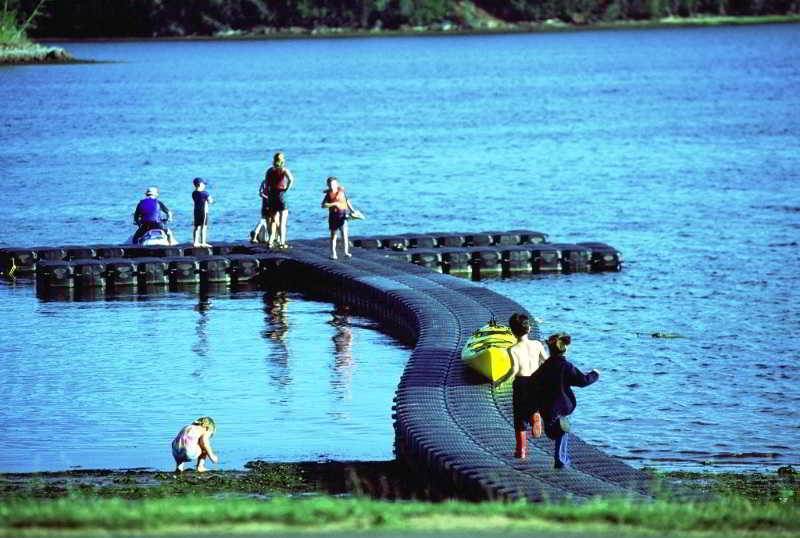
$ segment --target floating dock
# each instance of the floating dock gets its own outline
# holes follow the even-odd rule
[[[0,248],[0,275],[36,275],[39,286],[55,288],[81,288],[146,286],[168,284],[235,283],[257,279],[262,271],[269,270],[273,251],[262,245],[245,242],[217,243],[210,248],[187,245],[163,246],[103,245],[17,248]],[[355,237],[351,242],[355,248],[419,265],[441,273],[471,278],[477,280],[486,276],[583,272],[620,271],[623,263],[621,252],[606,243],[592,242],[573,244],[547,242],[546,235],[536,231],[515,230],[510,232],[456,233]],[[295,244],[302,245],[309,241],[300,241]]]
[[[399,338],[415,346],[396,391],[393,410],[397,457],[460,497],[471,499],[514,499],[545,500],[584,499],[596,496],[624,496],[645,499],[650,493],[648,476],[573,436],[570,445],[573,467],[553,470],[553,442],[545,438],[530,440],[528,460],[513,458],[514,442],[510,382],[494,386],[463,366],[459,353],[472,332],[492,317],[503,320],[515,312],[526,312],[520,305],[469,280],[454,278],[443,273],[471,275],[575,271],[620,270],[622,260],[618,251],[600,242],[569,245],[546,243],[546,236],[531,231],[473,234],[439,234],[354,238],[354,258],[331,261],[326,240],[295,241],[289,250],[276,251],[244,243],[217,244],[213,249],[167,247],[84,246],[30,249],[0,249],[0,260],[6,272],[36,274],[37,291],[106,289],[111,294],[117,287],[142,292],[153,286],[225,283],[271,283],[341,301],[359,312],[378,319]],[[458,263],[448,256],[458,254]]]

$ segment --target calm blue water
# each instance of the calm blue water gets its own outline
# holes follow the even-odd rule
[[[575,431],[638,466],[767,469],[800,461],[800,425],[798,276],[800,216],[800,25],[500,36],[209,43],[180,42],[68,44],[75,55],[118,63],[0,69],[0,171],[5,190],[0,217],[0,245],[118,242],[130,234],[132,209],[147,185],[159,185],[163,200],[175,210],[178,239],[190,238],[192,177],[205,176],[218,203],[212,207],[210,240],[245,238],[258,217],[257,187],[273,151],[284,150],[298,183],[290,196],[290,239],[325,235],[325,214],[318,206],[326,175],[338,175],[368,219],[353,226],[356,234],[534,228],[560,241],[601,240],[620,248],[627,260],[623,273],[486,280],[484,285],[514,298],[543,319],[542,332],[565,330],[574,334],[573,361],[604,372],[599,384],[580,391]],[[0,284],[5,323],[0,328],[0,356],[5,372],[0,381],[0,470],[112,466],[170,466],[167,442],[184,422],[199,414],[213,414],[221,426],[216,440],[226,468],[240,467],[248,459],[389,458],[392,440],[389,404],[408,352],[363,319],[336,320],[336,306],[290,296],[285,308],[288,329],[283,340],[268,335],[277,330],[264,293],[213,296],[207,302],[192,294],[125,301],[42,303],[27,285]],[[342,354],[333,340],[352,338],[351,351]],[[654,332],[679,333],[679,339],[652,338]]]

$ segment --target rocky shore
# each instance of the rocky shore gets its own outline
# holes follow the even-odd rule
[[[161,498],[188,495],[238,496],[243,495],[265,497],[307,495],[354,495],[386,500],[409,499],[440,501],[449,497],[447,492],[437,490],[432,483],[397,461],[342,462],[338,461],[283,463],[254,461],[245,465],[245,470],[210,471],[202,474],[189,470],[180,475],[167,471],[144,469],[73,470],[52,472],[0,474],[0,504],[5,500],[16,498],[56,499],[77,494],[127,499]],[[654,481],[667,481],[687,492],[694,492],[700,496],[739,497],[751,502],[797,503],[800,499],[800,474],[789,465],[770,473],[697,472],[660,472],[648,470]]]
[[[42,64],[57,64],[76,63],[77,61],[72,55],[62,48],[42,45],[33,43],[14,45],[0,44],[0,65],[19,65]]]

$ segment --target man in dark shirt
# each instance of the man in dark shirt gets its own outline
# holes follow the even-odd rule
[[[556,469],[570,464],[568,453],[568,441],[569,423],[567,418],[576,408],[576,397],[571,387],[586,387],[599,379],[599,371],[595,369],[586,374],[582,372],[566,359],[565,355],[572,338],[566,333],[557,333],[550,336],[547,341],[551,356],[534,372],[535,382],[534,397],[544,422],[544,430],[548,437],[555,440],[554,460]]]
[[[166,205],[158,199],[159,192],[157,187],[149,187],[145,193],[145,198],[138,203],[133,216],[135,224],[139,226],[132,239],[132,243],[137,243],[147,231],[154,229],[160,229],[165,231],[168,237],[170,244],[174,244],[175,241],[171,231],[165,226],[164,222],[171,220],[172,214]]]

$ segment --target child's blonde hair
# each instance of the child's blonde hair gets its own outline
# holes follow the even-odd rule
[[[193,423],[194,425],[198,425],[203,427],[211,431],[212,433],[215,432],[216,427],[213,418],[207,416],[203,416],[196,419]]]

